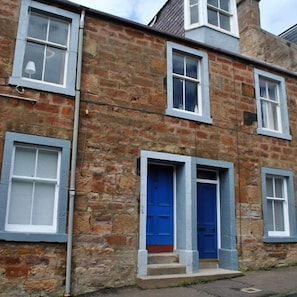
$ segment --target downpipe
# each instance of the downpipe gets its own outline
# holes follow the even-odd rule
[[[77,151],[79,124],[80,99],[81,93],[81,83],[82,61],[83,43],[83,39],[85,16],[85,10],[82,10],[80,18],[79,34],[78,41],[78,54],[76,76],[76,83],[75,104],[74,117],[73,134],[72,145],[71,168],[70,178],[69,199],[68,227],[67,248],[66,271],[66,277],[65,290],[64,297],[68,297],[71,296],[71,285],[72,255],[73,233],[74,202],[76,193],[76,187],[75,189],[76,179],[76,171]]]

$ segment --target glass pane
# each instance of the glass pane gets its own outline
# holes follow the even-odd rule
[[[226,11],[230,11],[229,0],[220,0],[220,8]]]
[[[274,201],[275,219],[275,231],[285,231],[284,224],[284,217],[283,206],[283,202],[281,201]]]
[[[11,189],[8,219],[8,224],[30,224],[31,211],[32,195],[33,189],[33,185],[34,184],[20,181],[13,181],[11,185]]]
[[[173,80],[173,106],[174,108],[183,109],[183,82],[181,79],[175,78]]]
[[[188,81],[186,81],[186,96],[185,109],[188,111],[193,111],[191,112],[197,111],[198,106],[197,105],[197,83]]]
[[[269,82],[268,85],[268,89],[269,99],[276,101],[277,101],[277,85],[274,83]]]
[[[35,176],[35,168],[36,150],[32,148],[16,147],[15,152],[15,156],[13,172],[14,175],[33,177]]]
[[[28,77],[33,79],[42,80],[43,64],[44,56],[45,46],[38,44],[33,43],[31,42],[27,42],[24,59],[22,76],[24,77]],[[32,74],[30,74],[26,73],[26,69],[27,63],[32,60],[35,64],[35,68],[36,72]]]
[[[220,16],[220,26],[221,28],[226,30],[229,31],[230,31],[231,27],[230,29],[230,17],[222,14],[218,15]]]
[[[186,74],[189,78],[190,77],[197,79],[198,77],[198,63],[197,59],[193,59],[188,57],[187,59],[186,57]]]
[[[213,10],[209,9],[208,10],[208,23],[209,23],[218,27],[218,23],[217,12]]]
[[[193,24],[199,23],[199,10],[198,5],[196,6],[194,6],[190,8],[190,23]]]
[[[198,0],[190,0],[190,5],[193,5],[198,4]]]
[[[217,180],[217,172],[209,170],[197,169],[197,178],[201,179],[216,180]]]
[[[49,18],[45,17],[32,13],[31,13],[29,22],[28,31],[28,37],[30,37],[42,40],[46,40],[47,33],[48,19]]]
[[[58,152],[52,151],[39,150],[38,156],[37,169],[37,177],[48,178],[56,179],[57,177],[57,170],[58,156]]]
[[[264,80],[260,79],[259,82],[260,92],[260,96],[266,98],[267,98],[266,83]]]
[[[32,224],[35,225],[53,225],[53,216],[55,196],[55,184],[50,184],[40,183],[36,185],[34,199],[34,203],[32,217]]]
[[[51,47],[47,47],[46,59],[45,66],[44,81],[45,81],[58,84],[63,84],[64,80],[64,76],[65,62],[66,51],[64,50],[59,49]]]
[[[277,105],[270,102],[269,104],[268,101],[266,105],[267,107],[268,115],[267,128],[274,130],[278,130],[279,129],[278,124],[278,118]]]
[[[218,7],[218,0],[208,0],[208,2],[206,2],[210,5],[214,5],[212,6]]]
[[[268,223],[268,231],[274,231],[273,214],[273,206],[272,208],[273,201],[271,200],[267,200],[267,207]]]
[[[266,180],[266,196],[269,197],[274,197],[273,190],[273,179],[269,177],[267,177]]]
[[[284,198],[283,189],[283,180],[279,178],[275,178],[275,197],[280,198]]]
[[[262,100],[261,102],[262,110],[261,109],[262,113],[262,125],[264,128],[268,128],[268,105],[266,101]]]
[[[48,40],[51,42],[58,44],[60,44],[66,46],[68,41],[68,23],[62,22],[57,20],[51,19],[50,22],[49,32],[49,36]]]
[[[173,54],[173,73],[177,74],[184,75],[184,57],[180,55],[177,54]]]

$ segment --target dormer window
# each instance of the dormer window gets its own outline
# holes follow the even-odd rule
[[[230,11],[230,1],[228,0],[208,0],[207,3],[207,7],[208,23],[217,27],[221,28],[225,30],[230,31],[231,27],[230,24],[230,20],[232,16],[231,12]]]
[[[233,35],[238,36],[237,9],[235,0],[185,0],[185,29],[188,30],[204,26],[229,34]]]

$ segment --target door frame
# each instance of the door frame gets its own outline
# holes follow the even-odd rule
[[[199,178],[198,177],[196,181],[198,186],[198,183],[213,184],[217,185],[216,186],[216,199],[217,219],[217,246],[218,260],[219,258],[219,250],[221,247],[221,215],[220,196],[220,184],[219,171],[214,169],[210,169],[200,168],[198,166],[197,170],[209,171],[217,173],[216,174],[216,180],[207,179]],[[198,194],[197,196],[197,204],[198,202]],[[198,221],[198,216],[197,219]]]

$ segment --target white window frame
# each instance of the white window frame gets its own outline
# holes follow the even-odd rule
[[[61,156],[61,150],[53,148],[45,148],[37,146],[28,145],[20,144],[15,144],[13,148],[12,161],[11,171],[9,181],[8,198],[6,214],[5,231],[14,232],[33,232],[56,233],[57,231],[57,218],[58,202],[59,182],[60,178]],[[43,182],[56,185],[55,186],[54,204],[53,211],[53,216],[52,220],[53,224],[51,225],[16,224],[9,224],[8,220],[10,207],[11,193],[12,183],[14,180],[27,182],[32,183],[34,187],[37,182]],[[17,147],[30,148],[35,149],[38,154],[40,150],[47,151],[52,151],[57,152],[58,156],[57,165],[57,174],[56,179],[40,178],[35,176],[31,177],[27,176],[19,176],[13,174],[13,170],[15,162],[15,153]],[[38,164],[36,159],[35,172]]]
[[[168,42],[167,45],[167,102],[166,115],[187,119],[206,123],[211,124],[212,120],[210,114],[209,82],[208,59],[207,53],[170,42]],[[196,111],[189,111],[182,109],[174,108],[173,95],[173,78],[181,75],[173,74],[173,55],[175,52],[184,56],[188,56],[191,58],[197,59],[199,62],[199,78],[195,81],[198,87],[197,96],[198,102],[198,107]],[[183,80],[187,80],[190,78],[183,76],[180,78]]]
[[[270,168],[262,167],[261,170],[262,192],[263,215],[264,237],[264,242],[271,243],[276,243],[297,242],[295,203],[294,180],[294,176],[292,172],[286,170]],[[280,178],[283,180],[284,197],[282,197],[284,214],[284,231],[275,231],[269,230],[268,224],[269,226],[268,208],[267,201],[272,198],[278,201],[281,199],[274,197],[267,197],[267,177]]]
[[[62,9],[37,2],[29,0],[22,0],[22,3],[19,18],[19,22],[15,48],[14,60],[12,74],[9,80],[9,84],[28,88],[74,96],[75,94],[75,87],[76,69],[78,45],[79,19],[79,15]],[[57,84],[22,76],[23,64],[24,56],[27,40],[29,40],[27,36],[27,30],[29,22],[30,12],[31,10],[41,15],[50,16],[59,20],[65,21],[69,22],[68,47],[65,59],[64,78],[63,84]]]
[[[254,71],[255,86],[255,90],[257,109],[257,118],[258,124],[257,133],[268,136],[280,138],[288,140],[292,140],[292,136],[290,134],[287,103],[285,84],[285,78],[261,70],[255,69]],[[279,129],[275,130],[264,126],[262,118],[262,111],[263,113],[262,104],[262,100],[269,100],[260,96],[260,80],[264,80],[268,82],[274,82],[277,86],[278,101],[269,102],[272,104],[277,104],[277,121]]]
[[[68,198],[68,182],[70,159],[71,142],[67,140],[23,134],[11,132],[6,132],[5,137],[0,188],[0,240],[11,241],[36,242],[67,242],[66,226]],[[8,224],[8,213],[10,200],[11,183],[12,179],[35,181],[44,181],[56,183],[56,187],[55,200],[53,206],[53,225],[36,225]],[[58,164],[56,180],[52,179],[40,178],[25,176],[13,176],[13,170],[16,146],[58,152]]]
[[[237,7],[236,0],[229,0],[230,2],[230,9],[229,13],[223,12],[230,17],[230,31],[214,25],[208,23],[208,5],[209,7],[207,0],[198,0],[198,15],[199,15],[198,19],[198,23],[195,23],[191,24],[190,1],[191,0],[184,0],[184,4],[185,10],[184,8],[185,28],[186,30],[190,30],[196,28],[204,26],[206,26],[215,30],[237,37],[239,37],[238,21],[237,12]]]

